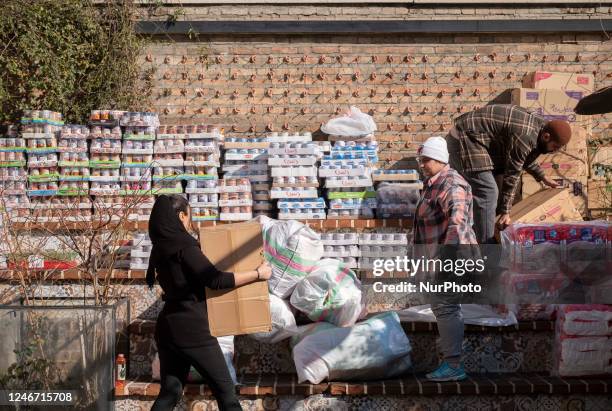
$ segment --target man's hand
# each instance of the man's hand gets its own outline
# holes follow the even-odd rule
[[[505,229],[507,226],[511,224],[511,218],[509,214],[502,214],[498,219],[497,223],[497,227],[500,231]]]
[[[558,188],[559,186],[559,184],[553,180],[548,178],[549,177],[544,177],[542,181],[541,182],[548,186],[552,188]]]

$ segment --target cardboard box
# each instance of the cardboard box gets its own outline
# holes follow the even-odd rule
[[[571,194],[568,189],[547,189],[534,194],[514,205],[511,211],[511,218],[513,222],[535,223],[542,222],[580,221],[584,220],[573,203]]]
[[[560,151],[555,153],[542,155],[537,158],[536,162],[540,165],[546,176],[556,178],[563,178],[567,179],[588,176],[587,157],[587,151],[586,150],[572,151]]]
[[[612,211],[612,183],[601,180],[592,180],[588,182],[588,209],[607,209]]]
[[[580,124],[585,125],[586,118],[575,114],[574,109],[577,104],[586,93],[578,91],[566,91],[551,89],[518,88],[512,90],[511,97],[512,104],[518,105],[536,113],[549,120],[559,119],[571,122],[580,122]]]
[[[271,325],[269,294],[267,281],[258,281],[229,290],[206,290],[208,314],[208,318],[211,334],[216,337],[231,335],[236,335],[270,331]],[[241,223],[202,228],[200,232],[200,239],[203,252],[216,267],[222,271],[235,272],[254,270],[263,262],[263,241],[261,226],[257,223]]]
[[[588,213],[587,202],[587,177],[585,176],[573,178],[574,177],[565,178],[561,177],[553,178],[554,181],[561,185],[561,187],[569,190],[572,196],[572,200],[575,206],[582,216],[586,217]],[[527,173],[523,173],[522,178],[522,185],[521,196],[523,200],[543,190],[546,190],[548,187],[541,183],[536,181],[534,177]]]
[[[587,142],[590,136],[590,132],[581,125],[577,123],[571,123],[572,135],[570,141],[563,149],[563,151],[568,151],[587,150]]]
[[[541,89],[555,89],[567,91],[580,91],[586,94],[590,94],[595,90],[594,85],[594,76],[590,74],[553,72],[545,71],[535,71],[526,75],[523,80],[523,87]]]

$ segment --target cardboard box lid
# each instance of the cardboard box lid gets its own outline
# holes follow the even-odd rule
[[[568,189],[548,189],[536,193],[514,205],[511,211],[511,218],[513,222],[522,222],[526,223],[541,222],[574,221],[583,221],[582,216],[576,208],[572,200],[571,195]]]
[[[271,330],[271,319],[269,301],[269,294],[267,281],[258,281],[243,286],[228,290],[206,290],[208,316],[211,335],[217,337],[221,336],[247,334],[259,332],[266,332]],[[203,251],[212,263],[220,270],[232,272],[255,270],[262,263],[263,238],[260,223],[238,223],[202,228],[200,232],[200,238]]]

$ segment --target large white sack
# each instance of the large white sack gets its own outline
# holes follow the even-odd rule
[[[490,305],[466,304],[461,304],[461,310],[465,324],[487,326],[497,327],[502,326],[509,326],[517,324],[517,318],[515,312],[516,307],[513,305],[506,305],[503,310]],[[399,311],[398,314],[402,321],[429,322],[436,322],[436,318],[429,305],[423,305],[415,306]]]
[[[284,221],[270,221],[262,220],[265,258],[272,265],[272,276],[268,281],[270,292],[282,298],[288,298],[298,282],[314,269],[317,262],[321,259],[324,250],[320,235],[300,222],[292,220]]]
[[[373,117],[360,111],[357,107],[351,106],[347,114],[331,119],[321,127],[321,131],[327,134],[334,135],[358,137],[370,134],[377,130],[377,127],[373,119]]]
[[[353,325],[360,317],[365,308],[362,299],[361,283],[353,271],[339,260],[333,259],[323,259],[317,263],[315,269],[295,287],[290,301],[293,306],[304,313],[313,321],[325,321],[341,327]]]
[[[292,339],[294,360],[299,382],[308,381],[315,384],[327,379],[331,381],[356,380],[373,380],[395,377],[407,371],[411,366],[410,354],[411,348],[409,340],[400,324],[399,318],[395,312],[386,312],[350,327],[336,327],[327,323],[318,323],[301,328],[300,335]]]
[[[294,314],[288,301],[282,299],[273,294],[270,294],[270,306],[272,327],[271,331],[251,334],[252,337],[261,342],[270,343],[275,343],[297,334],[298,330]]]
[[[237,378],[235,369],[233,364],[234,350],[234,336],[225,336],[217,338],[232,380],[234,384],[237,384]],[[156,353],[152,363],[152,379],[158,382],[161,378],[159,355]],[[187,381],[192,383],[203,382],[202,376],[191,366],[189,372],[187,379]]]

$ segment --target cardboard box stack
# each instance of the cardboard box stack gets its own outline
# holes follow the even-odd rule
[[[25,155],[26,145],[26,140],[18,135],[17,126],[8,126],[6,134],[0,137],[0,188],[1,196],[3,200],[1,206],[6,207],[12,218],[26,218],[29,214],[29,200],[26,194],[27,182],[26,159]]]
[[[591,124],[588,116],[579,116],[574,113],[574,109],[580,99],[594,91],[594,77],[588,74],[536,71],[526,76],[523,81],[524,88],[512,90],[512,103],[533,110],[548,119],[562,119],[570,122],[572,129],[572,139],[569,145],[560,152],[540,156],[537,160],[547,176],[572,192],[572,199],[583,217],[588,213],[587,205],[587,183],[589,174],[588,163],[587,143],[588,137],[591,133]],[[523,173],[521,197],[526,198],[543,189],[543,185],[537,182],[531,175]]]
[[[278,218],[283,219],[305,220],[312,219],[325,219],[325,201],[319,197],[319,184],[317,163],[322,154],[322,150],[318,144],[312,141],[310,133],[302,135],[296,135],[294,140],[287,139],[283,141],[276,140],[270,144],[268,163],[271,169],[271,175],[273,179],[273,184],[270,198],[279,200],[277,206],[279,211]],[[302,142],[296,142],[299,138]]]
[[[366,142],[345,141],[341,140],[335,142],[329,155],[323,156],[319,172],[320,176],[325,179],[325,186],[329,203],[328,218],[373,218],[376,207],[375,193],[373,188],[372,173],[378,161],[378,143],[374,140]]]
[[[268,164],[268,154],[269,142],[267,138],[228,138],[225,142],[225,161],[222,169],[224,178],[248,178],[251,184],[253,203],[253,210],[255,215],[263,215],[272,216],[272,205],[270,201],[271,180]]]

